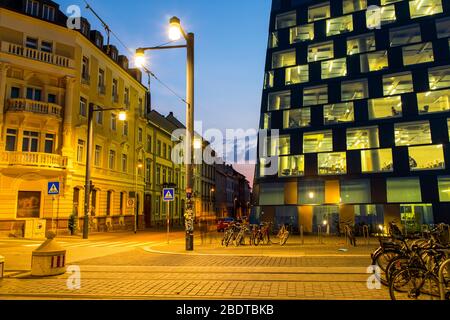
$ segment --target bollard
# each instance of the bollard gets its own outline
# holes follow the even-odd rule
[[[320,225],[319,224],[317,228],[318,232],[317,230],[318,234],[318,240],[319,244],[322,244],[322,226]]]
[[[370,237],[369,231],[369,227],[368,225],[364,225],[363,228],[363,236],[366,240],[367,245],[369,245]]]
[[[300,228],[301,244],[304,245],[304,228],[302,224],[300,227]]]
[[[3,278],[4,270],[4,266],[5,260],[3,256],[0,256],[0,280],[4,279]]]
[[[56,233],[52,232],[47,232],[47,240],[38,248],[32,252],[31,275],[34,276],[51,276],[63,274],[66,272],[65,262],[66,250],[59,246],[54,239]]]

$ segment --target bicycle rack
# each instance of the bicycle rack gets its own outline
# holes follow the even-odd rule
[[[322,234],[322,226],[320,225],[317,226],[318,240],[319,244],[322,244],[323,243]]]
[[[345,241],[346,245],[349,245],[349,241],[348,232],[349,227],[346,225],[345,224],[344,229]]]
[[[370,237],[369,231],[369,227],[368,225],[364,225],[363,228],[363,236],[365,240],[366,238],[366,242],[368,246],[369,245]]]
[[[300,227],[300,228],[301,244],[304,245],[304,228],[302,224]]]
[[[450,259],[447,259],[441,266],[439,270],[439,281],[440,295],[440,299],[445,301],[447,288],[446,286],[444,276],[444,271],[447,267],[449,265],[450,267]]]

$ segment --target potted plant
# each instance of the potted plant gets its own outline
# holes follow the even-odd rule
[[[74,235],[78,227],[78,217],[76,212],[75,209],[71,215],[70,215],[68,223],[68,227],[71,235]]]

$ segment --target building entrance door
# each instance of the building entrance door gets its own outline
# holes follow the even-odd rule
[[[145,196],[144,205],[144,214],[145,226],[146,228],[150,228],[151,226],[151,196],[150,194],[146,194]]]

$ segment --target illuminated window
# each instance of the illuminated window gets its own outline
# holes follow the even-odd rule
[[[278,47],[278,32],[272,32],[269,37],[269,48],[274,48]]]
[[[303,98],[303,106],[308,106],[324,104],[328,103],[328,89],[327,85],[322,86],[305,88],[304,87]]]
[[[346,174],[347,170],[346,156],[346,152],[338,152],[334,153],[322,153],[318,154],[318,175],[335,175]]]
[[[291,44],[295,43],[302,42],[315,39],[314,38],[314,24],[306,24],[308,25],[298,26],[290,29],[290,42]]]
[[[339,59],[324,61],[321,64],[321,78],[324,79],[339,77],[342,77],[347,75],[347,60],[346,58],[342,58],[340,59]]]
[[[362,203],[360,204],[367,203],[371,203],[371,191],[370,180],[343,180],[340,184],[341,199],[342,203]]]
[[[271,113],[265,113],[263,119],[262,129],[270,129],[271,127]]]
[[[366,72],[370,72],[382,70],[388,68],[388,58],[387,51],[377,51],[379,52],[375,52],[366,54],[362,54],[360,57],[360,64],[361,72],[366,73]]]
[[[298,198],[299,204],[321,204],[325,202],[325,182],[316,180],[314,181],[307,181],[303,180],[299,183],[298,194]]]
[[[375,37],[373,33],[368,34],[360,35],[354,37],[348,38],[347,43],[347,54],[350,55],[367,52],[374,51],[376,50],[376,46]]]
[[[353,31],[353,20],[352,15],[346,15],[348,16],[344,16],[327,20],[326,25],[326,34],[327,36],[331,36],[345,33]]]
[[[374,99],[370,99],[368,102],[369,118],[370,120],[387,118],[400,117],[402,116],[402,103],[401,96],[392,96],[394,97],[389,97]]]
[[[442,67],[430,68],[428,72],[429,76],[429,81],[430,89],[433,90],[439,89],[446,88],[450,87],[450,66],[444,66],[446,67]]]
[[[413,85],[412,75],[409,71],[405,73],[401,73],[383,76],[383,85],[384,95],[387,96],[396,95],[411,92],[414,90]]]
[[[419,121],[421,122],[399,123],[395,124],[395,146],[406,146],[415,145],[430,144],[432,143],[431,136],[430,125],[428,121]]]
[[[322,43],[311,45],[308,48],[308,62],[320,61],[321,60],[332,59],[334,56],[334,48],[333,43],[331,40],[330,42]]]
[[[283,128],[285,129],[298,128],[310,126],[311,118],[311,112],[310,108],[301,108],[303,109],[298,109],[294,110],[284,111],[283,118]]]
[[[391,149],[379,149],[375,150],[361,150],[361,167],[363,173],[380,172],[393,172],[393,158]]]
[[[343,0],[343,13],[345,14],[354,12],[364,10],[367,8],[367,0]]]
[[[405,202],[418,202],[418,203],[422,202],[420,182],[419,178],[387,178],[387,198],[388,202],[392,203]]]
[[[285,83],[287,85],[302,83],[310,81],[309,80],[309,66],[307,65],[301,65],[294,67],[286,68]]]
[[[410,65],[431,62],[435,61],[434,60],[433,47],[431,42],[426,42],[428,43],[423,43],[402,47],[403,55],[403,63],[405,66]]]
[[[443,149],[443,145],[432,145],[428,146],[409,147],[409,165],[411,171],[426,170],[440,170],[445,169],[445,163]]]
[[[274,72],[272,71],[267,71],[265,75],[264,85],[264,89],[273,88],[274,82]]]
[[[357,128],[347,129],[347,150],[354,150],[363,149],[378,148],[379,146],[378,127],[367,127],[365,128]]]
[[[341,85],[341,100],[344,101],[348,101],[360,99],[364,99],[368,97],[368,86],[367,79],[358,79],[358,80],[343,82]]]
[[[450,138],[450,119],[447,120],[448,132]]]
[[[445,17],[447,18],[443,18],[436,21],[436,25],[437,37],[440,38],[445,38],[450,37],[450,17]]]
[[[390,46],[392,47],[421,42],[422,41],[421,34],[420,26],[416,24],[415,25],[411,25],[403,27],[392,29],[390,31]]]
[[[290,136],[279,136],[278,139],[272,138],[267,138],[270,143],[270,156],[290,155]]]
[[[444,12],[443,11],[442,4],[441,0],[412,0],[414,1],[409,1],[410,15],[412,19],[436,14]]]
[[[373,6],[369,6],[370,10],[367,10],[366,15],[366,27],[369,29],[378,29],[382,26],[396,21],[396,13],[394,5],[389,5],[380,7]]]
[[[317,132],[312,132],[304,133],[303,138],[303,149],[304,153],[330,152],[333,150],[332,132],[330,129],[329,131]]]
[[[327,2],[326,3],[322,3],[308,8],[308,22],[311,22],[319,20],[326,19],[330,17],[330,4],[331,3]]]
[[[304,174],[304,157],[303,155],[299,155],[297,156],[285,156],[279,157],[279,163],[278,168],[279,170],[278,175],[281,177],[299,176],[303,176]]]
[[[346,102],[348,103],[343,103],[327,105],[324,106],[324,124],[326,125],[337,124],[345,122],[354,122],[354,109],[353,102]]]
[[[291,107],[291,92],[289,91],[282,91],[284,92],[279,92],[269,93],[268,98],[268,111],[272,111],[276,110],[287,109]]]
[[[297,25],[296,24],[296,12],[294,11],[290,12],[289,12],[277,15],[276,18],[276,29],[280,29],[289,27]]]
[[[272,68],[279,68],[288,66],[292,66],[296,64],[296,53],[295,48],[294,50],[290,50],[279,52],[274,52],[272,55]]]
[[[450,176],[443,176],[438,178],[438,182],[440,201],[443,202],[450,202]]]
[[[385,5],[394,3],[399,2],[404,0],[381,0],[381,5]]]
[[[433,91],[422,93],[418,93],[417,96],[418,105],[420,114],[424,114],[438,112],[444,112],[450,110],[450,90],[449,89],[445,90]]]

